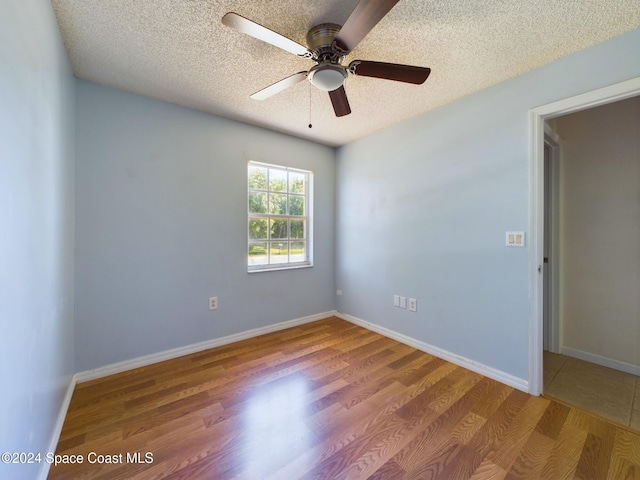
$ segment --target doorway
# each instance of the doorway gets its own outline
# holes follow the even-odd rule
[[[550,285],[544,282],[545,201],[545,170],[544,147],[545,143],[544,126],[545,121],[567,114],[606,104],[640,95],[640,77],[631,80],[539,107],[530,111],[530,228],[529,270],[531,304],[529,357],[529,392],[535,396],[543,393],[543,363],[545,294],[544,289]],[[551,343],[551,336],[546,340]],[[552,293],[548,298],[554,297]]]
[[[537,353],[541,357],[544,349],[544,376],[549,371],[547,361],[556,364],[553,368],[554,375],[558,374],[558,379],[550,389],[548,394],[561,400],[566,400],[560,396],[562,392],[561,381],[569,380],[570,388],[564,387],[566,391],[571,391],[568,402],[587,410],[591,409],[571,400],[572,394],[574,398],[578,398],[575,394],[580,388],[580,384],[575,380],[578,375],[589,375],[585,384],[591,387],[590,395],[600,393],[594,384],[599,381],[598,376],[607,384],[615,384],[616,377],[625,375],[631,379],[621,379],[630,384],[631,405],[633,405],[633,392],[637,382],[637,377],[619,371],[606,368],[607,362],[602,363],[602,358],[595,358],[599,355],[589,354],[592,358],[582,358],[580,350],[568,347],[561,341],[560,336],[559,320],[560,316],[557,311],[559,304],[559,295],[557,296],[559,284],[559,263],[557,255],[559,249],[558,232],[558,202],[559,198],[557,186],[552,184],[559,179],[558,157],[554,155],[554,143],[559,144],[559,140],[549,138],[549,128],[541,130],[535,129],[533,123],[540,122],[547,127],[546,120],[554,119],[560,116],[623,100],[640,94],[640,78],[633,81],[627,82],[551,105],[532,111],[532,133],[536,134],[539,141],[537,149],[532,143],[532,149],[537,155],[531,159],[533,164],[532,173],[537,173],[532,182],[535,186],[532,190],[532,216],[537,222],[532,221],[532,249],[530,260],[536,270],[532,269],[532,297],[534,301],[533,309],[536,313],[532,319],[532,337],[538,336],[538,344],[539,350],[530,352],[531,359],[542,362],[542,358],[535,358]],[[571,258],[575,250],[581,248],[580,243],[582,237],[570,236],[562,236],[564,246],[570,249],[565,251],[572,254],[565,258]],[[575,345],[575,318],[569,315],[567,345]],[[565,206],[563,210],[567,210],[564,214],[570,216],[565,218],[565,224],[575,226],[576,222],[575,211]],[[530,392],[536,394],[536,365],[532,361]],[[567,175],[565,182],[572,183],[578,171],[565,167]],[[634,428],[639,427],[601,413],[594,408],[594,413]],[[579,293],[605,291],[606,287],[600,286],[596,289],[583,288]],[[585,114],[590,116],[586,118],[596,118],[595,110],[579,114],[578,118],[585,118]],[[579,207],[590,214],[585,216],[590,223],[594,210],[589,210],[589,206]],[[583,265],[595,263],[592,256],[587,256],[582,260]],[[581,161],[588,159],[583,152],[580,157],[574,157],[572,168],[576,168],[575,158]],[[567,197],[571,191],[565,183],[564,190],[564,199],[571,199],[571,196]],[[600,190],[600,183],[594,184],[591,193],[596,192],[602,196]],[[620,387],[614,387],[614,392],[609,396],[616,397],[622,393]],[[603,232],[608,236],[612,236],[616,230],[612,228]],[[611,273],[619,274],[620,266],[611,269]],[[569,282],[572,290],[574,283],[580,283],[581,278]],[[613,105],[597,111],[613,111]],[[544,382],[545,394],[549,386],[546,376]],[[575,308],[575,303],[569,302],[568,309]],[[608,195],[616,196],[615,187]],[[587,138],[595,138],[596,134],[591,132]],[[599,273],[603,271],[604,263],[599,269],[594,269]],[[570,263],[566,270],[573,274]],[[586,148],[593,148],[594,142],[584,144],[592,146]],[[570,356],[559,355],[562,351]],[[584,163],[580,163],[579,167],[584,169]],[[603,164],[597,164],[597,168],[602,168]],[[583,282],[582,286],[588,286],[588,282]],[[541,205],[534,202],[542,200]],[[567,370],[560,374],[561,368]],[[582,169],[578,175],[584,175]],[[633,174],[631,176],[640,178],[640,176]],[[602,181],[601,177],[597,179],[598,183]],[[591,307],[598,304],[591,302]],[[633,363],[638,364],[637,357]],[[631,151],[637,152],[637,147]],[[567,205],[573,203],[567,200]],[[574,207],[579,204],[576,200]],[[594,402],[598,404],[607,402]],[[637,101],[632,105],[638,105]],[[535,337],[531,343],[535,343]],[[633,158],[638,157],[635,153]],[[590,282],[595,283],[595,279]]]

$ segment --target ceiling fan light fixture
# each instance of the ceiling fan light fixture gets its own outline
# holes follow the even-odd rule
[[[237,31],[294,54],[311,60],[317,64],[308,71],[298,72],[252,94],[251,99],[264,100],[283,91],[306,78],[319,90],[328,92],[336,117],[340,117],[350,114],[351,110],[344,86],[346,78],[351,75],[384,79],[419,85],[426,80],[430,72],[430,68],[363,60],[354,60],[347,66],[341,65],[347,56],[360,42],[400,0],[359,0],[343,26],[332,23],[321,23],[311,28],[307,33],[307,48],[280,34],[233,12],[226,13],[221,20],[223,24]]]
[[[315,87],[321,90],[330,92],[335,90],[342,86],[347,76],[347,71],[345,67],[337,64],[318,64],[310,69],[307,78]]]

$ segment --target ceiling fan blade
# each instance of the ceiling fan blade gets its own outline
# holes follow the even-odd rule
[[[223,24],[236,30],[242,33],[253,37],[280,48],[284,50],[299,56],[311,58],[312,54],[307,48],[290,39],[233,12],[229,12],[223,16],[222,21]]]
[[[354,49],[357,45],[373,28],[396,4],[400,0],[360,0],[351,14],[342,27],[335,40],[335,46],[346,54]]]
[[[419,85],[425,82],[431,71],[430,68],[407,65],[396,64],[381,62],[359,60],[355,60],[349,64],[349,70],[357,75],[391,80]]]
[[[347,115],[351,113],[351,111],[344,87],[345,86],[341,86],[337,89],[329,92],[329,94],[334,110],[336,116],[341,117]]]
[[[276,94],[281,92],[305,79],[307,76],[307,71],[302,71],[285,78],[251,95],[250,98],[257,100],[264,100]]]

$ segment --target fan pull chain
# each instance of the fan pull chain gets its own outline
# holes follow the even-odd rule
[[[310,82],[309,85],[309,121],[308,128],[310,129],[312,128],[311,115],[311,88],[312,86]]]

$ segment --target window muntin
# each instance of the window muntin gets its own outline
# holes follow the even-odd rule
[[[303,170],[254,162],[248,164],[248,271],[254,271],[311,266],[311,247],[310,228],[311,216],[310,193],[312,186],[312,172]]]

